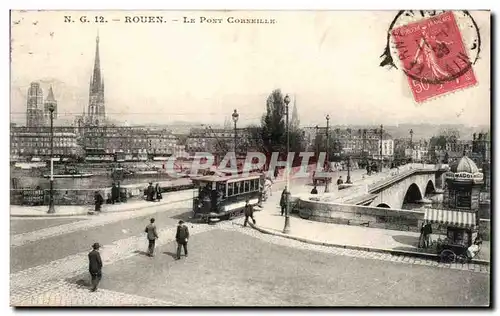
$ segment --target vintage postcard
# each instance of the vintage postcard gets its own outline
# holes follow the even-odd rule
[[[490,306],[491,133],[490,128],[491,40],[489,11],[429,10],[372,11],[37,11],[11,11],[10,28],[10,305],[17,307],[50,306],[232,306],[236,307],[275,306]]]

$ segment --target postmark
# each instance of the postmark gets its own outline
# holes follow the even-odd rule
[[[421,16],[416,17],[414,11],[400,11],[392,23],[389,30],[388,45],[383,55],[385,58],[381,66],[389,65],[398,68],[397,63],[407,77],[414,99],[419,103],[440,95],[475,85],[477,81],[473,70],[473,66],[479,58],[480,46],[480,37],[476,23],[467,11],[462,11],[455,13],[450,11],[439,13],[435,11],[429,12],[419,11]]]

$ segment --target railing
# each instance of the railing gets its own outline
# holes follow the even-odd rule
[[[374,183],[368,185],[368,192],[370,192],[377,188],[382,187],[386,185],[390,182],[396,179],[403,179],[411,175],[416,172],[421,171],[427,170],[432,171],[436,171],[440,169],[436,165],[422,164],[410,164],[399,168],[394,168],[390,170],[388,175]]]

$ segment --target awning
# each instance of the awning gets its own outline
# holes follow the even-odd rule
[[[426,209],[424,219],[432,223],[445,224],[450,226],[468,228],[473,228],[476,224],[476,214],[473,212],[468,212],[452,210],[432,209]]]

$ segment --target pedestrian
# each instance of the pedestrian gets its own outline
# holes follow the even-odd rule
[[[114,204],[118,201],[119,194],[119,190],[115,183],[112,183],[111,194],[111,203]]]
[[[147,238],[149,243],[148,248],[148,256],[153,257],[154,257],[155,243],[156,239],[158,239],[158,236],[154,218],[150,218],[150,224],[147,225],[145,229],[145,233],[147,234]]]
[[[429,248],[430,246],[430,236],[432,233],[432,225],[428,222],[426,222],[423,228],[423,236],[424,246],[425,248]]]
[[[159,184],[160,183],[157,183],[155,189],[156,194],[156,198],[159,202],[162,198],[162,195],[161,188]]]
[[[283,216],[285,212],[289,198],[289,194],[287,190],[287,186],[286,185],[284,189],[282,192],[280,200],[281,214],[281,216]]]
[[[103,204],[104,200],[102,196],[99,191],[95,191],[94,198],[95,208],[95,212],[101,212],[101,205]]]
[[[316,184],[311,191],[310,195],[311,194],[318,194],[318,193],[317,189]]]
[[[255,220],[253,215],[254,211],[253,206],[249,204],[249,200],[247,198],[244,212],[245,218],[244,225],[246,228],[248,221],[248,219],[251,218],[254,224],[256,224],[256,220]]]
[[[94,249],[88,254],[89,262],[89,270],[91,277],[91,284],[92,286],[90,291],[95,292],[102,277],[102,262],[101,257],[99,252],[100,244],[98,243],[94,243],[92,247]]]
[[[149,182],[149,184],[146,191],[147,199],[147,201],[154,201],[155,196],[154,187],[152,186],[152,182]]]
[[[187,245],[189,237],[189,232],[188,228],[185,224],[184,226],[184,221],[180,220],[178,223],[176,235],[175,237],[178,245],[177,246],[177,253],[176,260],[179,260],[181,255],[181,247],[183,247],[186,258],[188,255]]]
[[[343,181],[342,176],[340,176],[337,181],[337,185],[343,184]]]

